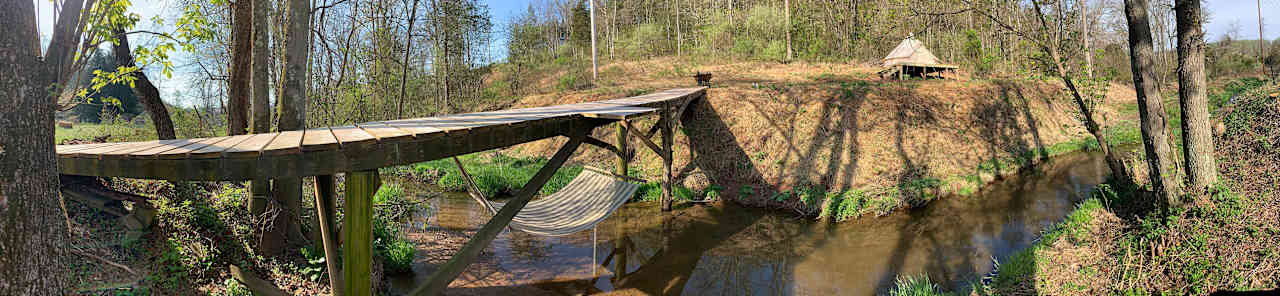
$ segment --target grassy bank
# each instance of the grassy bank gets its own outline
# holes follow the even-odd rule
[[[847,220],[862,216],[881,215],[906,206],[924,204],[940,196],[973,194],[990,182],[1051,156],[1095,146],[1074,115],[1075,108],[1056,81],[1037,79],[990,79],[903,81],[876,80],[875,70],[846,64],[777,63],[663,58],[601,65],[611,74],[601,76],[605,86],[586,90],[566,90],[524,97],[512,107],[528,107],[583,102],[635,94],[633,90],[657,90],[691,85],[686,77],[677,77],[671,73],[714,72],[715,77],[705,99],[688,108],[674,142],[674,167],[681,172],[675,181],[696,192],[717,184],[720,198],[745,205]],[[1136,113],[1119,112],[1132,103],[1132,89],[1113,84],[1096,106],[1114,146],[1136,140]],[[645,149],[639,149],[633,165],[643,178],[660,176],[661,158]],[[524,144],[511,154],[531,156],[549,155],[558,148],[556,140]],[[597,164],[608,163],[613,158],[604,150],[586,149],[574,157],[577,162]],[[596,138],[613,139],[612,127],[595,131]],[[648,127],[651,118],[636,123]]]
[[[974,283],[970,295],[1206,295],[1216,291],[1246,291],[1280,289],[1280,198],[1274,184],[1280,184],[1280,149],[1271,143],[1280,143],[1280,97],[1280,85],[1244,81],[1236,84],[1252,88],[1214,92],[1215,118],[1223,124],[1215,144],[1221,181],[1205,195],[1184,196],[1184,206],[1165,212],[1155,208],[1156,198],[1142,187],[1123,187],[1106,184],[1099,186],[1093,196],[1083,202],[1061,222],[1046,230],[1032,246],[1017,252],[1000,262],[995,276],[988,281]],[[1236,96],[1235,103],[1222,99]]]

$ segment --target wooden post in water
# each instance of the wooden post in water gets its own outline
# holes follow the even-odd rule
[[[338,274],[338,247],[334,230],[335,227],[334,210],[333,206],[336,199],[335,178],[331,175],[315,176],[315,201],[317,217],[320,221],[319,225],[328,273],[331,287],[332,295],[337,296],[342,295],[341,275]]]
[[[616,146],[618,150],[618,157],[615,174],[622,176],[628,176],[630,155],[629,153],[628,136],[628,130],[622,122],[616,124]]]
[[[662,211],[668,211],[672,210],[672,184],[673,179],[672,172],[672,161],[673,155],[672,151],[673,133],[673,124],[675,120],[672,116],[670,108],[664,106],[661,112],[661,118],[659,122],[661,126],[662,148],[660,153],[663,163],[662,191],[661,202]]]
[[[343,268],[343,295],[372,295],[372,228],[373,210],[372,199],[380,185],[379,175],[376,170],[351,172],[346,175],[346,198],[344,203],[345,213],[344,219]]]

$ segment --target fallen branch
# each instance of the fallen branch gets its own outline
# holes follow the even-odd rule
[[[136,271],[122,264],[116,263],[99,256],[91,254],[75,248],[70,248],[71,251],[76,254],[94,259],[107,264],[124,270],[134,275],[139,275]]]

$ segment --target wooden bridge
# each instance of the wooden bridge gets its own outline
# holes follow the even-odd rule
[[[663,158],[662,208],[669,211],[671,204],[672,155],[673,129],[692,100],[705,97],[705,87],[661,91],[634,97],[574,104],[385,121],[294,131],[207,138],[56,146],[60,174],[99,177],[118,177],[182,181],[190,180],[223,181],[264,180],[316,176],[316,208],[334,294],[371,295],[372,241],[372,198],[380,185],[377,169],[439,159],[561,136],[570,139],[457,254],[435,272],[413,295],[438,294],[479,255],[481,250],[501,232],[582,143],[610,150],[618,156],[617,174],[625,175],[630,157],[628,133]],[[340,282],[337,263],[337,245],[333,219],[335,195],[333,174],[346,173],[343,255]],[[617,123],[616,145],[590,136],[594,128]],[[646,130],[637,130],[630,120],[653,115],[659,115],[657,123]],[[661,145],[650,139],[660,132]]]

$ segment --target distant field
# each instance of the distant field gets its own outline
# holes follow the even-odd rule
[[[153,129],[124,124],[87,124],[77,123],[70,129],[61,127],[55,128],[55,143],[62,143],[66,140],[73,139],[91,140],[95,138],[109,135],[106,141],[111,142],[142,141],[158,139]]]

